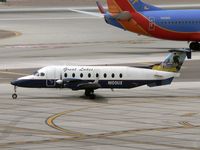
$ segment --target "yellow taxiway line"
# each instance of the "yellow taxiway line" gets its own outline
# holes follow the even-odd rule
[[[65,111],[60,113],[58,113],[49,117],[48,119],[47,117],[46,123],[48,126],[60,131],[63,132],[68,136],[73,136],[80,137],[85,136],[85,134],[78,132],[73,131],[66,129],[63,128],[58,126],[54,123],[54,120],[60,117],[60,116],[75,112],[81,111],[84,110],[91,108],[95,107],[94,106],[92,107],[87,107],[78,109]]]

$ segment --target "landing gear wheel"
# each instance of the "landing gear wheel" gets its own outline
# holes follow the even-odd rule
[[[90,98],[91,99],[95,99],[96,96],[94,94],[94,90],[85,90],[85,96]]]
[[[12,98],[15,99],[17,99],[17,94],[15,92],[13,95],[12,93]]]
[[[96,95],[94,94],[92,94],[88,97],[91,99],[95,99],[96,97]]]
[[[200,51],[200,43],[196,42],[191,42],[189,46],[191,50]]]
[[[17,89],[16,85],[15,87],[14,85],[14,94],[12,94],[12,98],[15,99],[17,99],[17,93],[16,95]]]

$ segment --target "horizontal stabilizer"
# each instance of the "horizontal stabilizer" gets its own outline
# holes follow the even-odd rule
[[[122,11],[124,12],[121,12],[115,15],[112,15],[113,18],[119,20],[125,20],[123,21],[127,20],[127,21],[131,19],[132,18],[132,14],[131,16],[130,12],[126,11]]]
[[[181,52],[186,53],[188,59],[191,59],[192,57],[192,51],[189,49],[171,49],[173,50],[169,50],[169,52]]]
[[[174,77],[171,78],[163,80],[154,81],[154,82],[147,84],[147,86],[152,87],[160,86],[172,84],[170,83],[173,81]]]

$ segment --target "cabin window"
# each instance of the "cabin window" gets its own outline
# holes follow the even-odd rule
[[[123,77],[122,73],[120,73],[119,76],[121,79]]]
[[[89,73],[88,76],[88,78],[91,78],[91,73]]]
[[[75,73],[74,74],[73,72],[72,77],[75,78]]]
[[[96,74],[96,78],[99,78],[99,74],[97,72]]]
[[[41,74],[40,72],[40,76],[44,77],[45,75],[46,74],[42,72]]]
[[[107,78],[107,74],[105,72],[104,74],[104,78]]]
[[[83,78],[83,73],[82,74],[81,72],[80,77]]]
[[[115,74],[113,72],[111,76],[112,76],[113,79],[115,76]]]
[[[68,75],[67,74],[66,72],[64,75],[64,76],[66,79]]]

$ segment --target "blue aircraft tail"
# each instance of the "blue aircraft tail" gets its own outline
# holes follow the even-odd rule
[[[161,10],[163,9],[154,6],[150,4],[146,3],[141,0],[128,0],[134,8],[136,11],[152,11]]]

